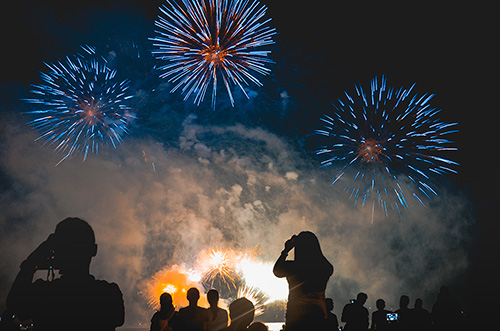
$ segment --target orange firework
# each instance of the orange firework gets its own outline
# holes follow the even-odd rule
[[[157,310],[160,307],[159,300],[160,295],[165,292],[171,294],[175,307],[181,307],[186,306],[189,304],[186,297],[186,293],[189,288],[194,287],[200,288],[199,281],[201,277],[191,270],[187,269],[183,266],[174,265],[171,269],[164,269],[156,273],[151,280],[146,286],[146,290],[148,298],[148,304]],[[208,306],[206,299],[202,294],[198,305],[203,306]]]
[[[374,162],[380,162],[379,156],[383,154],[384,149],[381,142],[374,139],[366,139],[361,142],[358,148],[358,155],[361,157],[362,161],[367,163]]]
[[[269,299],[263,292],[258,289],[251,287],[242,287],[238,288],[237,298],[241,298],[244,297],[253,303],[253,304],[255,308],[255,316],[258,316],[263,314],[265,305]]]
[[[232,288],[236,288],[235,281],[235,274],[234,263],[237,256],[233,250],[227,249],[217,249],[204,250],[198,255],[197,262],[198,269],[203,276],[204,281],[212,286],[217,282],[220,288],[223,285],[227,286],[228,290]]]

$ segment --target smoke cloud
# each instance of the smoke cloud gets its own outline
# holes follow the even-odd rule
[[[35,133],[9,119],[3,120],[0,159],[2,185],[0,199],[0,246],[3,253],[0,263],[0,297],[5,298],[22,260],[55,229],[57,223],[69,215],[86,219],[94,229],[99,249],[90,269],[96,277],[118,283],[124,295],[126,308],[126,325],[133,326],[148,322],[152,312],[142,291],[145,282],[164,267],[191,259],[203,249],[218,247],[241,249],[258,245],[263,253],[258,259],[272,263],[278,257],[286,239],[302,230],[310,230],[318,235],[324,254],[336,268],[327,288],[327,296],[334,298],[336,304],[335,313],[340,314],[343,305],[361,291],[369,295],[367,306],[374,306],[376,298],[384,298],[389,309],[396,308],[400,295],[408,294],[413,302],[418,297],[424,298],[424,307],[430,308],[440,286],[457,280],[468,267],[467,246],[469,242],[466,232],[472,221],[466,197],[442,187],[439,195],[425,209],[415,202],[401,218],[392,214],[387,217],[376,207],[372,223],[372,206],[352,203],[339,185],[329,186],[334,170],[320,169],[309,161],[283,138],[263,129],[240,125],[205,125],[194,115],[187,115],[182,121],[179,134],[169,145],[150,137],[141,138],[127,137],[117,150],[103,151],[83,161],[75,156],[55,167],[61,156],[50,147],[34,142]]]

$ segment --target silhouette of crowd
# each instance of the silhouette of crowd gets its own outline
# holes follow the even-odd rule
[[[122,294],[117,284],[95,279],[89,272],[91,260],[98,253],[93,230],[87,222],[78,218],[67,218],[57,225],[55,231],[31,253],[21,265],[7,298],[7,309],[0,318],[0,330],[19,330],[19,323],[15,324],[15,318],[32,321],[35,330],[77,330],[92,330],[103,331],[114,330],[125,323],[125,310]],[[386,310],[386,302],[380,298],[376,300],[376,310],[369,317],[369,311],[365,306],[369,296],[362,292],[343,307],[340,321],[333,312],[334,304],[333,299],[325,297],[326,286],[333,272],[333,266],[323,255],[318,238],[313,232],[305,231],[286,240],[283,250],[275,263],[273,271],[276,277],[285,278],[290,286],[285,316],[284,331],[339,331],[409,331],[432,330],[437,331],[462,330],[464,323],[463,310],[446,286],[442,286],[430,312],[424,308],[422,299],[418,298],[414,301],[414,307],[410,308],[410,298],[404,294],[400,297],[398,310],[392,311]],[[201,293],[197,288],[191,287],[185,295],[190,305],[176,310],[170,293],[164,293],[159,297],[160,309],[152,315],[150,331],[236,331],[251,330],[256,331],[269,330],[265,323],[254,321],[255,305],[245,297],[234,300],[229,306],[229,313],[219,306],[219,292],[213,288],[206,293],[209,309],[198,306]],[[46,270],[50,276],[55,269],[59,270],[60,277],[46,280],[39,279],[32,281],[36,270]],[[294,249],[294,260],[287,259],[288,253]]]

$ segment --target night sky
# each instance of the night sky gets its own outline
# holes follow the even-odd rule
[[[25,227],[28,234],[43,228],[43,236],[18,246],[20,254],[0,263],[0,311],[5,308],[5,297],[18,265],[60,219],[80,211],[86,219],[86,199],[80,199],[81,208],[67,208],[57,197],[64,192],[53,186],[51,199],[36,196],[41,181],[69,177],[74,168],[76,182],[104,166],[109,167],[134,157],[123,156],[148,141],[161,146],[148,152],[174,149],[179,168],[192,164],[184,153],[179,138],[191,139],[185,128],[190,125],[189,116],[197,123],[191,129],[205,134],[214,127],[231,128],[241,123],[240,129],[229,131],[250,137],[250,129],[259,129],[265,141],[277,140],[292,151],[285,161],[272,161],[283,172],[300,172],[299,179],[321,174],[320,193],[329,180],[327,173],[311,169],[318,160],[314,157],[315,138],[310,135],[319,125],[319,117],[328,110],[328,102],[356,83],[367,83],[372,77],[385,75],[389,85],[410,87],[415,81],[418,94],[433,93],[432,105],[443,110],[441,116],[444,121],[459,123],[460,133],[454,136],[459,150],[450,157],[460,163],[459,174],[445,176],[437,184],[443,189],[447,202],[438,199],[431,209],[440,211],[436,215],[457,215],[461,220],[447,220],[453,242],[444,240],[437,253],[444,252],[444,258],[428,268],[430,273],[439,274],[448,256],[461,247],[465,249],[465,265],[449,283],[457,296],[473,315],[480,307],[498,308],[499,291],[495,289],[499,267],[499,222],[493,207],[499,199],[497,173],[497,96],[494,90],[498,68],[493,58],[497,28],[491,17],[494,9],[464,2],[442,5],[431,2],[373,2],[264,1],[277,33],[271,56],[276,64],[271,66],[272,74],[262,79],[265,87],[255,89],[258,101],[241,99],[233,109],[223,100],[228,97],[223,93],[218,96],[221,103],[215,111],[205,105],[194,107],[191,99],[185,104],[179,95],[143,101],[137,113],[138,119],[131,131],[131,147],[127,147],[127,136],[117,152],[118,161],[104,152],[102,164],[99,155],[93,155],[84,163],[76,159],[61,167],[48,167],[50,175],[41,171],[30,174],[33,164],[53,165],[62,157],[33,140],[31,148],[24,141],[35,136],[22,114],[27,107],[19,100],[29,95],[30,84],[37,83],[45,62],[50,63],[76,52],[82,44],[101,46],[136,41],[145,55],[150,45],[146,39],[152,36],[160,1],[108,0],[67,1],[51,0],[42,2],[30,1],[11,3],[1,14],[2,40],[0,87],[1,150],[0,173],[0,209],[11,210],[1,218],[0,241],[20,242]],[[414,212],[402,221],[392,218],[380,220],[386,228],[404,222],[413,222],[423,239],[440,241],[444,230],[431,230],[428,238],[418,224],[433,224],[418,218],[430,216],[431,211]],[[281,157],[279,152],[252,145],[235,152],[239,155],[263,152],[268,158]],[[224,136],[205,144],[212,148],[231,145],[232,137]],[[288,91],[291,105],[278,109],[280,91]],[[331,288],[330,293],[341,296],[336,303],[336,311],[343,307],[343,290]],[[400,227],[402,243],[419,239]],[[315,201],[314,185],[305,183],[307,199]],[[348,283],[340,265],[332,261],[344,281],[333,284],[340,287]],[[427,289],[425,306],[429,309],[436,289]],[[229,243],[234,242],[232,230],[225,229],[223,239]],[[144,257],[151,250],[168,247],[143,244]],[[323,241],[336,230],[333,225],[319,238]],[[421,246],[431,256],[435,243]],[[140,69],[130,70],[131,80],[139,77]],[[334,217],[344,231],[348,222]],[[288,233],[276,237],[277,248]],[[0,244],[3,257],[8,253],[6,244]],[[323,221],[317,220],[312,228],[324,227]],[[401,285],[413,283],[405,275]],[[251,168],[259,173],[259,160]],[[149,265],[153,270],[165,260]],[[322,210],[319,202],[310,210]],[[43,207],[44,203],[58,205],[53,208]],[[450,201],[460,201],[454,210]],[[134,305],[141,305],[140,299],[133,298]],[[434,275],[437,283],[447,281]],[[36,219],[35,215],[42,215],[48,219]],[[380,238],[389,230],[380,230]],[[49,221],[46,227],[36,224]],[[280,208],[285,208],[281,203],[273,202]],[[159,84],[155,79],[146,84]],[[31,210],[19,211],[29,205]],[[127,235],[121,240],[133,240]],[[335,247],[333,242],[324,245]]]

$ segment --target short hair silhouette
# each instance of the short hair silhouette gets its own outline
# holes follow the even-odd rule
[[[251,301],[244,297],[237,299],[231,303],[229,307],[229,311],[231,322],[231,326],[237,326],[237,330],[240,328],[246,328],[253,320],[255,311],[255,307]]]
[[[376,307],[380,310],[384,309],[386,305],[385,301],[382,299],[377,299],[376,302]]]
[[[207,299],[210,305],[211,304],[216,304],[219,300],[219,294],[217,290],[213,289],[212,289],[207,292]]]
[[[365,303],[368,297],[366,293],[360,292],[359,294],[358,292],[356,299],[356,303],[358,303],[362,305]]]
[[[190,305],[197,304],[198,301],[200,297],[200,293],[198,289],[194,287],[188,289],[186,296],[188,301],[189,301]]]
[[[124,306],[122,294],[117,284],[95,279],[90,273],[90,264],[92,259],[97,253],[97,246],[93,229],[86,221],[75,217],[71,217],[63,220],[57,224],[55,231],[30,254],[21,264],[21,268],[12,286],[7,299],[7,305],[19,316],[23,319],[32,319],[36,330],[66,330],[70,328],[74,330],[113,330],[124,323]],[[39,278],[33,282],[33,277],[36,271],[41,269],[58,269],[61,277],[46,281]]]

